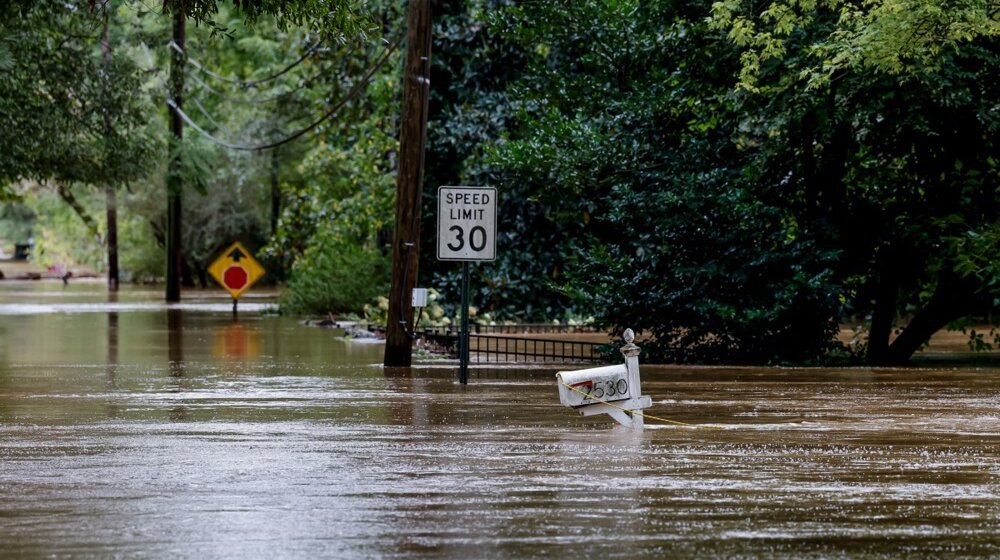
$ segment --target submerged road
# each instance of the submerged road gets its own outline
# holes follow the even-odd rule
[[[381,368],[381,346],[348,342],[288,318],[245,312],[234,323],[224,302],[193,301],[172,309],[153,303],[159,292],[127,292],[109,305],[99,287],[7,284],[0,284],[0,557],[270,558],[275,557],[397,558],[499,558],[566,557],[621,558],[997,557],[1000,549],[1000,369],[985,367],[893,370],[643,367],[644,392],[654,398],[648,413],[699,427],[648,424],[641,435],[615,428],[606,418],[583,418],[559,405],[552,369],[517,367],[472,368],[469,386],[455,383],[455,364],[429,362],[407,371]]]

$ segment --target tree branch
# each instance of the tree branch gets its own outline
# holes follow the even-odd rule
[[[60,196],[76,213],[95,237],[96,237],[99,243],[103,245],[103,240],[96,222],[87,212],[69,189],[63,184],[57,185],[57,191]]]

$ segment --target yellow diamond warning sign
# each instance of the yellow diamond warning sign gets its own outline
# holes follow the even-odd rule
[[[236,242],[228,248],[209,266],[208,271],[211,276],[236,299],[262,277],[266,272],[263,268],[240,243]]]

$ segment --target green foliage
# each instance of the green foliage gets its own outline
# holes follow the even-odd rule
[[[321,234],[295,263],[287,289],[283,294],[281,305],[283,310],[290,313],[310,313],[323,312],[344,313],[357,312],[377,297],[388,291],[388,279],[391,266],[387,256],[370,248],[349,243],[330,234]]]
[[[838,293],[830,267],[837,255],[819,250],[814,244],[797,238],[795,227],[785,222],[783,212],[750,195],[751,188],[731,174],[677,174],[653,188],[623,188],[617,193],[620,204],[606,219],[621,235],[606,239],[580,256],[569,286],[598,310],[598,321],[620,331],[629,328],[654,335],[642,347],[651,360],[672,362],[817,363],[836,347]]]
[[[143,176],[148,170],[156,144],[148,130],[150,105],[140,86],[141,77],[135,64],[123,54],[115,53],[108,64],[104,62],[96,42],[103,20],[83,2],[60,2],[45,0],[20,9],[8,6],[1,12],[0,36],[4,37],[0,51],[0,123],[0,144],[6,148],[0,153],[0,186],[24,179],[110,184],[119,184]]]
[[[421,247],[434,248],[436,243],[437,186],[446,185],[486,185],[499,187],[498,214],[502,217],[498,235],[497,261],[472,266],[472,304],[487,313],[523,320],[541,320],[563,315],[571,303],[547,284],[548,280],[559,278],[566,234],[552,222],[548,209],[533,197],[535,186],[509,181],[487,159],[494,143],[499,143],[516,128],[516,117],[521,110],[517,100],[508,91],[523,73],[526,52],[534,48],[519,44],[507,31],[509,23],[498,15],[508,2],[489,1],[445,4],[435,15],[430,114],[426,163]],[[439,262],[426,249],[421,264],[422,283],[439,289],[449,313],[457,309],[460,298],[460,268],[453,263]]]
[[[619,331],[627,327],[656,335],[646,348],[653,360],[774,362],[816,360],[831,348],[839,298],[827,268],[834,255],[801,238],[786,213],[762,200],[742,174],[749,160],[733,143],[738,121],[729,75],[738,67],[734,51],[717,41],[701,20],[708,4],[694,2],[532,3],[503,12],[504,36],[523,60],[524,73],[506,86],[505,108],[512,109],[503,133],[464,165],[468,177],[500,187],[504,224],[499,263],[484,269],[490,296],[509,305],[511,314],[533,300],[593,310],[599,323]],[[570,300],[547,295],[557,288]],[[487,310],[504,309],[487,300]]]
[[[32,208],[25,204],[23,200],[0,205],[0,239],[8,243],[26,243],[33,234],[33,227],[37,220],[37,215]]]
[[[346,105],[322,128],[317,141],[296,155],[294,173],[286,173],[281,182],[283,205],[276,234],[262,252],[262,259],[291,270],[282,307],[295,312],[358,312],[377,295],[387,292],[390,270],[382,247],[394,217],[395,163],[394,155],[398,148],[395,125],[401,91],[398,78],[402,56],[397,50],[356,99]],[[315,87],[322,92],[320,101],[332,103],[348,93],[362,74],[382,56],[386,47],[382,42],[359,40],[331,53],[323,63],[328,69]],[[394,37],[401,24],[402,15],[393,4],[382,9],[380,19],[388,23],[383,36]],[[353,263],[367,268],[351,281],[339,268]],[[292,158],[292,153],[283,153],[282,158]]]
[[[100,224],[99,236],[95,236],[85,225],[78,215],[59,197],[51,186],[32,190],[28,200],[37,217],[33,230],[35,247],[31,256],[32,260],[44,266],[63,265],[83,265],[93,270],[100,271],[104,269],[103,223]],[[99,216],[96,210],[102,209],[103,195],[99,198],[95,192],[77,189],[77,199],[89,213]]]
[[[325,39],[333,43],[359,32],[373,32],[374,25],[363,2],[356,0],[261,0],[245,1],[233,0],[232,4],[236,13],[242,16],[244,25],[254,26],[267,16],[281,31],[296,26],[315,26]],[[217,0],[164,0],[163,7],[167,12],[180,8],[190,18],[197,22],[206,24],[212,35],[227,35],[233,26],[218,21],[220,12],[225,13],[225,3]]]
[[[716,3],[715,20],[743,52],[741,86],[759,94],[742,97],[741,143],[754,149],[753,177],[767,188],[767,199],[791,212],[803,235],[821,247],[840,250],[832,278],[842,286],[848,312],[871,323],[867,359],[880,363],[905,361],[937,329],[968,315],[986,316],[997,309],[995,260],[1000,251],[995,235],[1000,197],[996,155],[998,90],[991,84],[1000,67],[995,12],[980,2],[958,2],[946,9],[930,1],[888,1],[869,3],[793,3],[791,16],[779,2],[757,17],[742,3]],[[887,343],[894,319],[913,318],[891,346]],[[762,41],[778,40],[782,45],[763,57]],[[754,26],[759,20],[781,29],[758,30]]]
[[[250,81],[274,74],[315,44],[318,21],[312,28],[295,26],[291,20],[258,11],[250,27],[245,20],[247,12],[230,9],[221,4],[212,8],[212,23],[208,28],[188,25],[185,49],[192,61],[186,65],[184,111],[211,135],[235,144],[258,145],[274,142],[302,128],[328,107],[331,89],[325,80],[339,80],[338,71],[351,71],[340,58],[357,45],[355,38],[348,46],[339,44],[343,38],[327,38],[330,49],[308,55],[302,63],[279,78],[254,87],[236,85],[199,70],[199,65],[228,79]],[[220,249],[238,239],[253,249],[264,248],[270,239],[274,188],[277,192],[278,213],[294,214],[296,193],[327,185],[327,175],[309,175],[311,165],[302,161],[316,136],[308,135],[273,152],[232,151],[203,137],[188,125],[181,143],[170,139],[171,153],[179,156],[178,181],[171,188],[182,188],[183,210],[184,281],[211,284],[204,271]],[[121,13],[124,24],[147,44],[133,51],[133,56],[144,63],[151,76],[150,88],[165,89],[171,52],[163,47],[170,37],[170,19],[138,3]],[[257,254],[268,271],[266,281],[282,280],[314,231],[314,216],[307,222],[279,224],[274,248]],[[162,250],[166,225],[164,171],[163,161],[150,184],[139,189],[151,197],[149,205],[135,200],[129,208],[149,221],[157,246],[141,253],[151,257]],[[142,266],[147,274],[156,274],[161,267]],[[315,192],[309,192],[303,200],[318,202]],[[161,130],[165,128],[166,114],[159,122]]]
[[[488,2],[442,15],[436,54],[429,184],[486,184],[500,187],[503,221],[498,262],[477,267],[481,289],[473,300],[491,312],[554,314],[552,306],[590,305],[604,325],[645,329],[658,336],[651,349],[660,357],[678,360],[780,362],[817,361],[836,347],[837,320],[852,314],[868,318],[880,304],[892,306],[891,316],[918,312],[933,299],[935,309],[985,312],[995,305],[991,280],[998,247],[989,233],[996,223],[995,108],[995,15],[973,1],[944,11],[927,2],[777,2],[754,9],[743,2],[716,2],[711,21],[707,2],[528,3],[504,9]],[[896,298],[878,304],[875,293],[886,268],[897,272]],[[436,284],[451,294],[457,276],[445,266],[431,262]],[[427,204],[424,246],[433,246],[433,198]],[[738,73],[741,87],[763,95],[749,95],[731,89]],[[555,285],[574,300],[551,296]]]
[[[500,194],[499,259],[474,267],[473,305],[491,320],[538,320],[592,313],[609,329],[633,328],[655,336],[645,347],[654,360],[813,363],[836,352],[837,321],[853,317],[868,322],[870,361],[902,362],[938,327],[994,316],[1000,308],[1000,173],[998,169],[1000,42],[995,5],[979,0],[775,0],[761,5],[739,0],[618,0],[602,2],[474,0],[436,4],[427,163],[423,204],[421,284],[439,288],[433,322],[450,321],[458,300],[458,266],[434,261],[437,186],[461,184],[497,186]],[[185,49],[204,66],[233,79],[254,80],[273,73],[321,38],[325,46],[267,87],[233,85],[189,66],[184,109],[209,133],[239,144],[266,144],[298,130],[341,100],[386,48],[378,38],[400,36],[403,3],[309,0],[226,3],[213,0],[121,4],[112,14],[115,57],[105,65],[96,42],[103,14],[83,0],[0,5],[0,185],[0,198],[22,193],[35,218],[43,254],[100,264],[97,239],[38,183],[68,186],[103,228],[100,195],[87,184],[125,185],[122,262],[140,278],[158,275],[164,224],[165,111],[148,100],[167,83],[169,20],[160,10],[182,7],[192,20]],[[221,246],[237,239],[256,247],[273,277],[289,276],[284,308],[296,312],[385,312],[373,303],[388,285],[387,239],[393,226],[401,56],[397,51],[360,95],[302,141],[265,154],[230,152],[198,137],[190,127],[169,153],[179,155],[189,277],[197,277]],[[59,239],[87,239],[77,255],[60,254]],[[894,321],[913,317],[889,349]],[[974,348],[987,349],[992,343],[978,331],[969,338]]]
[[[155,231],[141,213],[135,212],[119,213],[119,258],[122,281],[139,283],[152,283],[163,280],[166,273],[166,256],[162,240],[157,240]],[[128,209],[133,204],[128,200],[136,195],[130,193],[125,196],[126,203],[121,206]]]
[[[983,0],[887,0],[871,1],[849,0],[776,0],[766,5],[742,0],[722,0],[713,3],[711,22],[714,28],[727,31],[729,40],[742,49],[739,87],[758,92],[758,78],[771,66],[784,63],[794,67],[796,71],[786,73],[782,81],[785,86],[804,81],[810,88],[826,86],[834,76],[861,69],[902,76],[921,76],[929,70],[940,68],[947,56],[979,38],[994,38],[1000,36],[1000,12],[990,2]]]

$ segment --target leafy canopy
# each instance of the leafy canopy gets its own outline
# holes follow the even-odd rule
[[[755,91],[763,68],[777,59],[785,58],[800,44],[802,52],[797,61],[798,71],[788,76],[788,81],[804,81],[812,88],[822,86],[847,69],[864,68],[895,75],[918,75],[941,65],[943,53],[952,52],[979,37],[987,38],[1000,36],[1000,13],[994,1],[982,0],[776,0],[766,5],[743,0],[721,0],[713,4],[710,21],[713,28],[726,30],[731,41],[742,50],[739,87]]]
[[[124,53],[114,52],[107,61],[103,58],[98,44],[103,22],[99,14],[90,12],[83,0],[71,1],[42,0],[22,9],[6,8],[0,13],[0,94],[0,146],[0,186],[27,179],[98,184],[120,184],[140,177],[148,172],[156,144],[148,128],[151,102],[143,92],[140,70]]]

